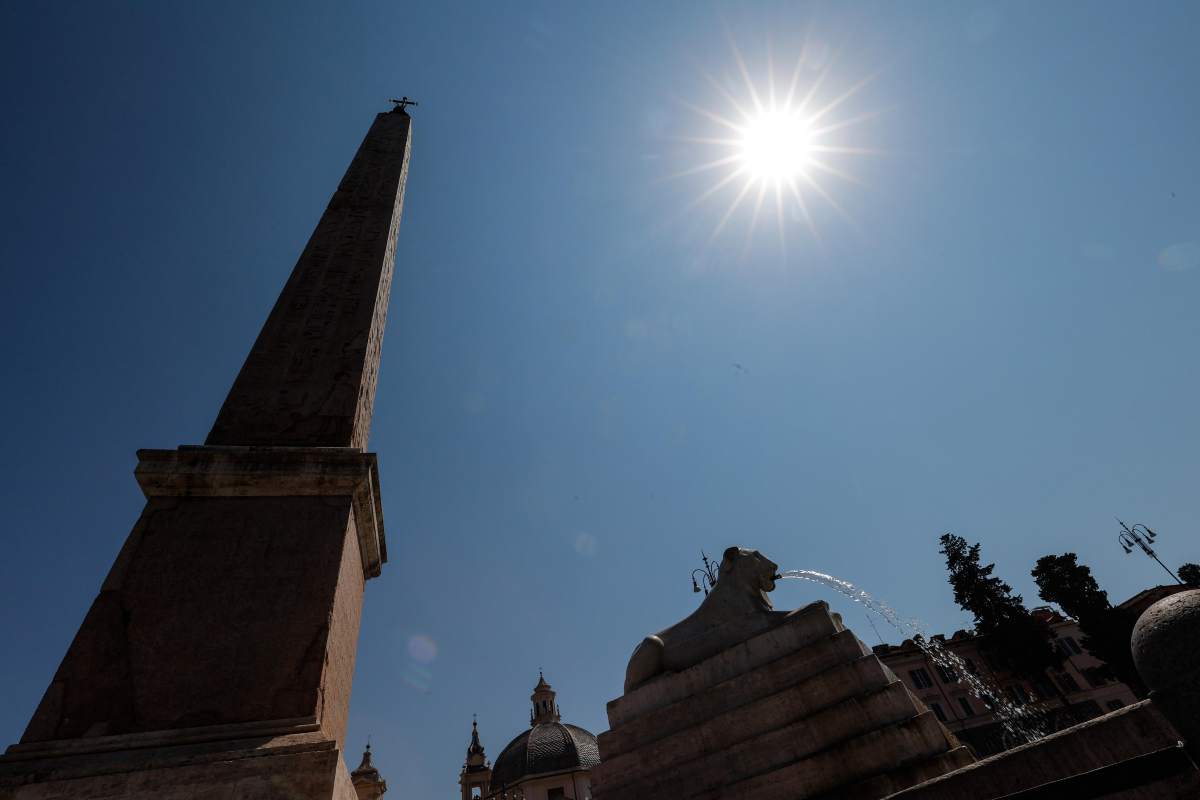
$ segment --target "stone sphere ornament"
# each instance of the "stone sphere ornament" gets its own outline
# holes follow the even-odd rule
[[[1181,683],[1194,681],[1200,668],[1200,590],[1190,590],[1171,595],[1156,602],[1141,615],[1135,625],[1131,641],[1133,657],[1140,675],[1151,689],[1164,689]]]
[[[1146,685],[1151,689],[1151,699],[1182,735],[1191,753],[1198,754],[1200,742],[1200,590],[1188,590],[1163,598],[1148,608],[1136,622],[1131,640],[1132,654],[1138,671]]]

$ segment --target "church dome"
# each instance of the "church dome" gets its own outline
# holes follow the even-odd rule
[[[537,724],[516,736],[502,751],[495,761],[491,781],[493,789],[515,786],[527,777],[541,774],[592,769],[600,763],[596,737],[588,731],[577,726],[554,721]]]
[[[562,723],[555,693],[539,670],[539,679],[531,697],[530,729],[513,738],[496,759],[491,776],[492,791],[517,787],[526,778],[539,775],[590,770],[600,763],[597,739],[592,733],[577,726]]]

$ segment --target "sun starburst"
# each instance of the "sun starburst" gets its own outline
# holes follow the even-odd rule
[[[872,151],[844,143],[845,130],[877,116],[868,112],[841,119],[837,116],[870,81],[869,77],[836,94],[829,91],[831,68],[828,57],[817,59],[802,49],[784,92],[777,87],[770,54],[761,81],[756,83],[739,49],[730,43],[738,77],[724,84],[707,74],[703,75],[720,99],[707,107],[684,102],[684,106],[717,128],[719,134],[686,139],[709,149],[708,156],[673,176],[715,175],[715,179],[701,190],[687,208],[715,202],[723,195],[729,198],[712,231],[710,242],[720,234],[741,209],[750,209],[746,241],[748,247],[765,205],[774,210],[781,246],[792,223],[802,221],[816,242],[820,240],[811,205],[814,198],[854,224],[826,183],[861,183],[844,162]]]

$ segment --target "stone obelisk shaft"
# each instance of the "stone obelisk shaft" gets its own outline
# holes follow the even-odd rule
[[[408,161],[411,119],[401,109],[377,116],[305,248],[237,378],[204,445],[140,451],[135,477],[148,500],[23,735],[0,759],[0,800],[79,797],[352,800],[355,793],[342,756],[365,582],[380,573],[386,551],[376,458],[364,450],[368,437]]]
[[[205,443],[209,445],[245,445],[365,447],[369,435],[383,332],[393,271],[395,243],[402,210],[411,123],[408,114],[397,112],[378,115],[311,237],[242,368]]]

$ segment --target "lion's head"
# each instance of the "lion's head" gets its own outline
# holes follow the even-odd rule
[[[750,550],[734,546],[724,550],[716,586],[729,588],[731,584],[738,589],[758,594],[769,609],[771,605],[767,593],[774,590],[778,577],[778,565],[768,559],[757,550]]]

